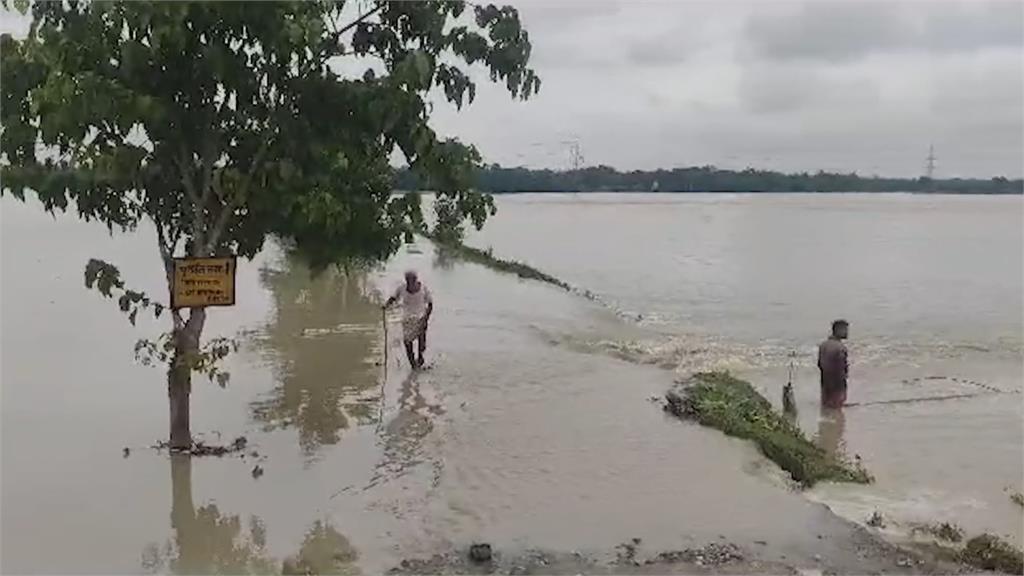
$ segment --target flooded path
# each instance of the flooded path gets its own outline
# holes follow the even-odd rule
[[[796,354],[795,388],[803,429],[851,455],[860,455],[879,481],[871,486],[823,485],[809,495],[860,524],[878,510],[889,520],[889,535],[904,536],[911,522],[956,521],[970,534],[991,531],[1024,546],[1022,510],[1010,501],[1010,493],[1024,491],[1024,396],[1024,205],[1021,198],[890,194],[678,194],[537,194],[500,197],[498,216],[470,241],[506,257],[517,258],[593,291],[643,334],[637,337],[592,338],[566,331],[552,339],[571,349],[659,367],[681,375],[698,370],[728,370],[749,380],[774,402],[779,402],[791,354]],[[852,321],[850,401],[862,404],[847,410],[844,422],[818,418],[816,348],[836,316]],[[527,226],[554,231],[547,236],[523,234]]]
[[[650,327],[622,321],[612,310],[553,288],[496,274],[482,267],[439,259],[427,242],[407,247],[383,269],[367,274],[327,274],[316,277],[272,249],[239,269],[238,306],[211,313],[208,336],[237,334],[244,347],[227,362],[233,378],[225,389],[196,380],[192,400],[193,432],[215,442],[247,436],[245,456],[178,460],[146,447],[166,435],[166,398],[162,372],[131,363],[134,339],[157,333],[155,324],[133,329],[109,303],[82,288],[81,269],[89,257],[102,256],[120,265],[127,280],[153,292],[160,288],[160,271],[145,228],[137,236],[110,240],[103,229],[50,217],[4,199],[2,218],[2,550],[3,573],[210,573],[275,572],[300,565],[335,573],[381,573],[410,558],[425,558],[483,540],[508,555],[539,549],[611,562],[617,545],[638,537],[647,551],[675,550],[728,541],[761,561],[799,567],[849,571],[900,570],[897,559],[870,536],[788,486],[777,469],[745,443],[664,416],[652,398],[663,394],[674,373],[620,354],[595,353],[590,343],[647,342],[657,338]],[[418,268],[435,295],[438,310],[430,330],[429,370],[410,375],[391,329],[386,382],[379,301],[409,267]],[[846,426],[872,427],[851,409]],[[823,491],[821,497],[832,506],[837,499]]]

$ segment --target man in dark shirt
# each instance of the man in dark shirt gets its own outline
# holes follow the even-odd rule
[[[848,336],[848,321],[839,319],[832,323],[832,334],[819,345],[818,365],[821,376],[821,402],[823,407],[836,409],[842,407],[846,400],[847,391],[848,359],[847,348],[843,342]]]

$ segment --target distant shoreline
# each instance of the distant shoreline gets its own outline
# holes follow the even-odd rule
[[[794,194],[809,195],[855,195],[859,194],[882,195],[946,196],[1024,196],[1024,191],[976,192],[941,191],[931,192],[907,191],[767,191],[732,190],[657,191],[626,189],[620,190],[480,190],[495,196],[504,196],[530,194],[613,194],[631,195],[636,194],[661,195],[738,194],[749,195],[790,195]],[[437,191],[422,189],[404,189],[396,188],[395,193],[402,193],[417,192],[427,194],[433,194]]]
[[[674,195],[721,194],[770,195],[788,195],[792,194],[815,195],[860,194],[885,195],[945,196],[1024,196],[1024,191],[976,192],[941,191],[931,192],[909,191],[773,191],[731,190],[656,191],[641,190],[624,190],[521,190],[487,191],[493,195],[546,194],[639,194]]]
[[[493,194],[575,192],[582,193],[605,192],[710,193],[747,193],[754,194],[777,193],[885,193],[999,195],[1024,195],[1024,179],[999,176],[988,178],[898,178],[818,171],[814,173],[784,173],[758,169],[725,170],[710,166],[622,172],[607,166],[598,166],[566,171],[538,170],[519,167],[510,168],[492,164],[481,167],[473,174],[470,185],[479,191]],[[431,181],[421,179],[416,172],[401,168],[395,171],[395,189],[424,190],[433,187]]]

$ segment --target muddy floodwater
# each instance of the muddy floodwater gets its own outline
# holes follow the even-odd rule
[[[969,534],[990,530],[1021,544],[1021,512],[1008,493],[1022,490],[1022,199],[880,195],[636,195],[524,195],[499,198],[499,214],[467,242],[524,261],[597,295],[594,300],[443,257],[425,240],[407,246],[379,270],[312,276],[271,244],[255,261],[240,263],[236,306],[211,312],[206,336],[235,336],[243,346],[225,364],[232,377],[226,388],[196,379],[192,396],[192,433],[209,442],[249,441],[243,455],[184,459],[148,447],[167,435],[166,383],[162,371],[134,363],[132,345],[164,328],[148,319],[133,328],[100,294],[84,290],[82,270],[90,257],[117,263],[128,284],[162,295],[162,274],[150,228],[112,238],[103,227],[42,215],[38,205],[1,201],[2,331],[0,569],[6,573],[210,573],[277,572],[301,560],[330,572],[370,574],[484,540],[506,555],[538,549],[604,561],[623,543],[638,537],[647,550],[678,550],[727,540],[767,561],[808,569],[886,569],[890,560],[873,553],[862,524],[875,510],[892,520],[882,534],[898,541],[912,522],[956,521]],[[792,356],[801,426],[831,449],[859,456],[878,479],[873,486],[823,485],[801,494],[751,446],[710,430],[666,418],[655,401],[681,373],[724,368],[746,378],[776,402]],[[437,300],[426,371],[411,375],[399,347],[397,317],[383,325],[379,303],[408,267],[417,268]],[[851,321],[851,405],[840,420],[818,418],[813,350],[838,315]]]

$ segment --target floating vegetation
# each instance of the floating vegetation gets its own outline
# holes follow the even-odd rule
[[[799,427],[774,411],[769,402],[748,383],[723,372],[697,373],[681,383],[666,394],[666,410],[681,418],[694,420],[703,425],[716,428],[729,435],[753,441],[764,455],[789,473],[794,480],[804,487],[810,487],[820,481],[836,481],[862,483],[870,483],[874,479],[859,463],[853,464],[827,452],[807,439]]]
[[[911,534],[926,534],[948,542],[958,543],[962,541],[964,536],[964,531],[958,525],[945,522],[940,523],[919,523],[911,525]]]
[[[244,458],[244,451],[248,442],[246,436],[239,436],[229,445],[208,444],[202,441],[193,442],[191,446],[187,448],[172,448],[167,441],[159,441],[152,447],[158,450],[162,450],[167,449],[169,452],[177,454],[188,454],[192,456],[215,456],[219,457],[231,454],[241,453]],[[127,457],[130,453],[129,449],[125,447],[123,455]]]
[[[1009,495],[1011,501],[1019,506],[1024,507],[1024,494],[1018,492],[1014,492]]]
[[[885,528],[886,524],[884,519],[882,515],[879,511],[875,511],[866,523],[869,526],[877,528]]]
[[[970,539],[960,553],[959,559],[970,566],[984,570],[991,570],[1011,574],[1024,574],[1024,553],[1009,543],[992,534],[983,534]]]

